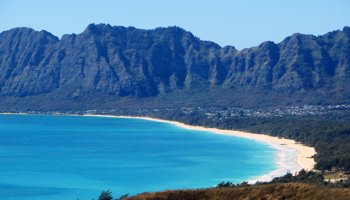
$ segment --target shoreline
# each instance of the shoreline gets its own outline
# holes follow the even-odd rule
[[[232,130],[226,130],[214,128],[210,128],[199,126],[188,125],[180,122],[161,119],[148,117],[119,116],[112,115],[85,114],[80,116],[95,117],[125,118],[132,119],[139,119],[167,123],[186,129],[191,130],[204,131],[213,133],[218,134],[222,134],[230,136],[239,137],[253,140],[264,143],[271,147],[277,151],[275,161],[277,167],[278,168],[268,173],[257,177],[253,177],[247,182],[254,183],[258,181],[262,182],[271,180],[275,177],[282,176],[289,172],[293,174],[300,171],[302,169],[309,171],[314,169],[315,162],[312,156],[316,154],[315,148],[298,143],[294,140],[270,136],[269,135],[252,133],[240,131]]]
[[[289,172],[293,174],[300,171],[301,169],[305,169],[307,171],[314,170],[314,165],[316,164],[312,156],[316,154],[315,148],[307,146],[290,139],[281,138],[263,134],[259,134],[233,130],[227,130],[215,128],[211,128],[199,126],[189,125],[180,122],[161,119],[148,117],[132,116],[103,115],[99,114],[73,114],[55,113],[51,115],[79,116],[94,117],[124,118],[133,119],[139,119],[158,122],[171,124],[189,130],[204,131],[216,134],[221,134],[235,137],[239,137],[257,141],[265,144],[276,150],[275,163],[278,168],[265,174],[260,176],[252,177],[246,182],[250,183],[254,183],[258,181],[262,182],[269,181],[276,177],[282,176]],[[28,113],[0,113],[1,114],[18,114],[25,115]]]

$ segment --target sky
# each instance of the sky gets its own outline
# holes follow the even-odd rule
[[[30,27],[36,30],[46,30],[59,37],[65,34],[80,33],[91,23],[104,23],[112,25],[131,26],[146,29],[152,29],[158,27],[179,26],[191,32],[201,39],[215,42],[222,46],[230,45],[240,49],[256,46],[265,41],[281,42],[284,38],[294,33],[321,35],[334,30],[341,29],[345,26],[350,26],[350,0],[230,0],[110,0],[9,0],[0,2],[0,32],[16,27]]]

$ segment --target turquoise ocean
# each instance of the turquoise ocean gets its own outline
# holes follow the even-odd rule
[[[37,115],[7,115],[0,115],[0,194],[2,199],[13,200],[85,200],[97,199],[102,190],[111,190],[114,198],[124,194],[135,194],[150,191],[159,191],[169,189],[175,189],[211,187],[223,181],[230,181],[236,183],[249,180],[270,172],[276,169],[275,160],[276,150],[266,144],[252,140],[200,131],[184,129],[171,124],[139,119],[96,117],[72,116]]]

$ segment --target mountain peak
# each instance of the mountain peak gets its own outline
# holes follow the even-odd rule
[[[89,24],[86,28],[83,33],[100,34],[106,31],[107,30],[113,29],[112,28],[112,26],[108,24],[99,23],[101,24],[90,23],[92,24]]]
[[[350,33],[350,27],[349,26],[345,26],[342,31],[348,33]]]
[[[59,37],[55,36],[49,32],[44,30],[38,31],[35,30],[31,28],[25,27],[17,27],[19,28],[14,28],[4,32],[0,33],[0,37],[3,37],[9,39],[7,40],[11,40],[11,38],[16,39],[22,38],[24,40],[33,42],[37,40],[40,40],[44,42],[47,41],[51,43],[52,41],[53,43],[59,41]]]

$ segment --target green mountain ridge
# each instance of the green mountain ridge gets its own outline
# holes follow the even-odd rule
[[[123,107],[176,107],[180,105],[197,106],[215,105],[220,106],[257,107],[265,106],[315,104],[329,104],[350,103],[350,28],[348,27],[319,36],[295,34],[284,39],[281,43],[265,42],[256,47],[238,50],[231,46],[221,47],[213,42],[203,41],[179,27],[158,28],[151,30],[146,30],[130,27],[112,26],[104,24],[91,24],[81,34],[66,34],[60,39],[45,31],[36,31],[29,28],[16,28],[0,33],[0,110],[15,111],[38,110],[72,110],[105,109]]]

